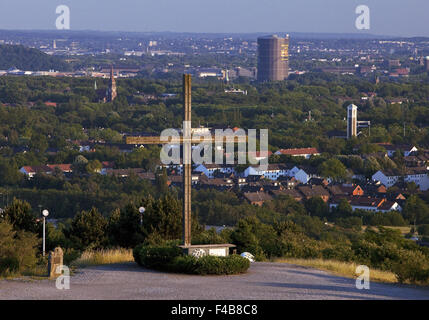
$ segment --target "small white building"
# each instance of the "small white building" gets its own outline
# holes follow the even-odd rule
[[[417,150],[419,149],[415,146],[411,145],[394,145],[386,143],[379,143],[379,145],[385,148],[388,156],[391,157],[393,157],[397,150],[398,150],[402,151],[404,156],[406,157],[410,155],[411,153],[419,151]]]
[[[227,165],[207,164],[199,164],[194,170],[194,171],[202,173],[204,173],[209,179],[213,179],[216,172],[218,171],[224,174],[236,174],[236,172],[233,165]]]
[[[419,185],[420,190],[425,191],[429,190],[429,171],[424,168],[409,168],[407,173],[404,177],[404,183],[410,183],[414,182],[418,187]],[[399,180],[401,176],[391,172],[387,172],[379,171],[372,176],[372,180],[381,182],[385,187],[389,188],[395,185]]]
[[[290,176],[295,178],[298,181],[304,184],[306,184],[313,178],[321,178],[314,168],[294,167],[290,172]]]
[[[249,166],[244,172],[244,177],[253,176],[263,176],[268,179],[275,181],[280,177],[284,176],[285,177],[289,176],[289,170],[285,165],[277,164],[270,164],[265,168],[262,167],[264,166]]]
[[[374,198],[361,196],[343,197],[339,196],[330,200],[329,206],[331,210],[337,207],[341,201],[343,199],[347,200],[351,206],[353,211],[358,210],[362,210],[370,212],[384,212],[382,213],[397,211],[402,211],[402,208],[397,202],[389,201],[383,198]]]

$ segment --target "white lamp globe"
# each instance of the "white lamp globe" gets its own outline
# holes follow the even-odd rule
[[[44,217],[48,217],[49,213],[49,211],[45,209],[45,210],[42,211],[42,213]]]

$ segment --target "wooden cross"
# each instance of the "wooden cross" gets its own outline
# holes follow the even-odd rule
[[[183,127],[183,134],[180,138],[174,137],[170,137],[170,139],[167,143],[158,136],[134,137],[130,136],[125,138],[126,144],[149,144],[153,145],[158,144],[183,144],[183,209],[182,213],[183,217],[183,234],[182,239],[184,247],[191,247],[191,192],[192,185],[191,181],[192,177],[192,144],[204,142],[212,142],[219,143],[219,140],[214,137],[209,138],[205,137],[193,138],[192,135],[191,119],[192,107],[192,96],[191,92],[192,90],[191,75],[185,74],[183,77],[183,116],[184,120]],[[248,136],[234,136],[233,141],[236,142],[248,142]],[[226,135],[221,141],[222,143],[226,142],[229,138]]]

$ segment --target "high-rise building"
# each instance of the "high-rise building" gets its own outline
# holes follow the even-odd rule
[[[426,71],[429,71],[429,56],[426,56],[425,59],[424,63]]]
[[[350,139],[357,136],[357,129],[358,125],[357,116],[357,106],[353,104],[352,104],[347,107],[347,139]]]
[[[107,100],[108,102],[112,102],[116,99],[117,95],[117,90],[116,81],[114,77],[114,70],[112,65],[111,69],[109,85],[107,96]]]
[[[258,81],[281,81],[287,79],[289,74],[289,36],[282,38],[276,35],[275,35],[258,38]]]

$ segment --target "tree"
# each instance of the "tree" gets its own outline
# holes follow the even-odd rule
[[[71,226],[70,234],[73,239],[77,242],[78,246],[83,248],[92,247],[99,247],[106,243],[106,234],[107,222],[105,218],[99,213],[97,209],[93,207],[90,211],[83,211],[77,214],[73,220]]]
[[[19,171],[18,168],[15,163],[1,159],[0,162],[0,181],[5,185],[15,185],[17,184],[22,180],[23,176]]]
[[[167,194],[156,200],[149,198],[146,202],[145,206],[146,210],[143,220],[143,226],[148,233],[158,232],[165,240],[172,240],[181,239],[182,233],[182,210],[180,201],[169,194]],[[194,220],[192,224],[194,228]]]
[[[128,204],[122,211],[118,209],[113,212],[109,219],[108,228],[108,234],[109,234],[111,243],[123,247],[132,248],[139,244],[143,242],[145,238],[145,233],[143,229],[140,225],[140,215],[141,215],[136,206],[132,204]]]
[[[232,234],[231,233],[231,238],[234,244],[236,245],[239,252],[243,252],[248,251],[256,257],[263,258],[263,251],[260,246],[259,241],[254,231],[255,227],[261,223],[255,218],[247,218],[239,221],[236,228]]]
[[[11,223],[16,231],[22,230],[34,233],[38,233],[39,227],[36,218],[32,213],[31,207],[29,203],[25,201],[17,200],[19,199],[14,198],[12,202],[5,210],[4,214],[4,218]]]
[[[311,216],[316,216],[321,218],[328,217],[329,213],[329,209],[327,204],[319,197],[313,197],[313,198],[306,200],[304,204],[306,209]]]
[[[166,194],[168,191],[168,178],[166,168],[163,168],[161,172],[158,172],[155,176],[155,184],[157,188],[158,193],[161,195]]]
[[[39,133],[34,133],[31,138],[30,145],[30,150],[42,154],[46,151],[49,145],[45,136]]]
[[[36,263],[36,255],[38,242],[37,236],[33,233],[22,231],[15,231],[13,225],[6,221],[0,221],[0,275],[8,272],[18,272],[28,268],[33,267]]]
[[[350,204],[346,199],[341,199],[336,210],[338,216],[342,217],[346,216],[350,216],[353,212],[352,206]]]
[[[429,224],[429,207],[418,195],[413,195],[408,198],[404,207],[403,213],[405,218],[408,219],[411,224],[415,222],[418,224]]]
[[[85,168],[88,173],[96,173],[100,172],[103,167],[100,161],[96,159],[88,162]]]
[[[86,168],[89,162],[84,156],[80,155],[79,155],[74,159],[73,166],[73,171],[75,171],[79,173],[83,173],[87,171]]]
[[[332,159],[327,160],[320,165],[319,169],[322,176],[326,178],[330,178],[334,180],[342,180],[346,178],[347,176],[347,171],[346,167],[342,164],[342,162],[337,159],[334,158]]]

